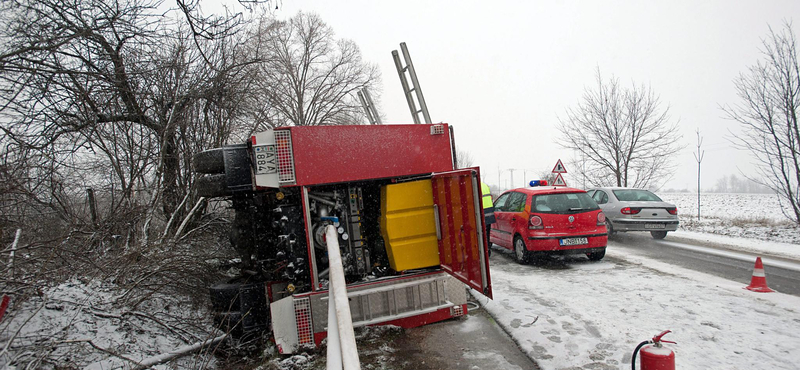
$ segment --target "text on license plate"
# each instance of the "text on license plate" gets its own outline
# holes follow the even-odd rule
[[[588,238],[584,237],[580,237],[582,238],[572,238],[560,239],[559,241],[559,245],[564,246],[581,245],[588,244]]]
[[[255,163],[256,175],[269,174],[277,173],[278,168],[276,150],[275,145],[259,145],[253,147]]]
[[[665,228],[665,224],[661,223],[656,223],[658,224],[645,224],[645,228],[648,229],[661,229]]]

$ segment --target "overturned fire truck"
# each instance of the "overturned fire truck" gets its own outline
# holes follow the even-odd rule
[[[329,224],[337,227],[354,327],[391,324],[403,327],[414,327],[463,315],[467,312],[465,284],[488,297],[492,295],[479,182],[479,167],[454,170],[455,153],[452,127],[446,124],[418,124],[410,125],[375,125],[284,127],[255,134],[246,143],[208,150],[195,155],[194,162],[200,196],[229,198],[235,213],[230,240],[242,258],[242,275],[209,288],[216,323],[238,335],[270,330],[281,353],[292,353],[302,346],[316,346],[327,336],[328,270],[325,229]]]

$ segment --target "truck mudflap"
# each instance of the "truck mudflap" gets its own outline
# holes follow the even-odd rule
[[[467,295],[463,283],[443,271],[436,271],[348,286],[348,295],[354,328],[372,325],[395,325],[406,328],[415,327],[467,314]],[[299,294],[273,302],[270,307],[273,333],[279,352],[283,354],[290,354],[305,346],[312,347],[319,345],[327,335],[328,301],[328,290]]]

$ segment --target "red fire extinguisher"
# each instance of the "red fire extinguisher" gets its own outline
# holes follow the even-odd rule
[[[666,334],[671,332],[669,329],[651,338],[653,340],[644,341],[637,346],[633,353],[631,365],[632,365],[632,370],[636,370],[636,360],[637,352],[641,352],[641,370],[675,370],[675,356],[673,351],[666,347],[663,347],[662,342],[676,344],[675,342],[660,339]]]

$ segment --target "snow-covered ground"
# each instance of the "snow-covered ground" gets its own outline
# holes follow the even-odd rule
[[[610,248],[604,261],[593,263],[581,258],[567,259],[558,267],[518,265],[508,256],[497,253],[490,258],[494,300],[481,299],[484,306],[530,356],[544,369],[626,369],[630,367],[631,355],[637,344],[667,329],[672,330],[664,339],[676,341],[678,345],[668,345],[676,354],[676,369],[797,369],[800,362],[800,311],[800,297],[776,293],[756,293],[743,289],[741,284],[643,257],[619,253]]]
[[[742,289],[741,284],[646,258],[617,252],[611,248],[605,261],[591,263],[584,259],[569,259],[559,268],[517,265],[496,249],[490,261],[495,301],[481,300],[485,307],[543,369],[628,369],[632,350],[637,344],[666,329],[674,330],[665,339],[674,340],[678,369],[799,369],[800,359],[800,298],[779,293],[755,293]],[[133,363],[210,339],[210,317],[206,311],[194,309],[178,297],[154,296],[144,300],[134,310],[122,309],[115,303],[124,298],[118,287],[95,281],[72,280],[47,290],[24,303],[13,303],[0,328],[0,367],[34,363],[34,368],[55,368],[51,365],[95,369],[130,368]],[[680,209],[682,228],[671,236],[800,260],[800,231],[781,217],[775,196],[756,194],[703,194],[703,221],[696,224],[696,194],[660,194],[665,200],[675,203]],[[215,368],[215,357],[210,355],[189,357],[155,368]],[[277,368],[304,368],[313,358],[303,355],[272,362]],[[36,358],[56,359],[56,364],[39,363],[36,367]]]
[[[130,369],[143,362],[156,362],[157,357],[214,338],[209,329],[213,327],[209,313],[204,310],[193,309],[191,305],[179,297],[157,294],[146,297],[133,309],[121,309],[117,303],[125,299],[125,291],[111,284],[92,281],[71,280],[52,288],[41,291],[40,295],[18,304],[14,304],[3,319],[0,334],[0,368],[7,369],[84,369],[88,370],[115,369]],[[186,357],[170,364],[151,367],[157,369],[189,368],[196,369],[214,367],[215,358],[206,351],[204,355]]]
[[[560,268],[516,265],[509,256],[494,255],[490,262],[495,300],[481,299],[486,308],[532,358],[544,369],[626,369],[630,367],[631,354],[637,344],[664,330],[673,330],[665,338],[679,343],[669,347],[675,351],[677,368],[696,369],[799,369],[800,355],[795,349],[800,347],[800,297],[778,293],[755,293],[744,289],[739,283],[639,256],[617,252],[610,248],[604,261],[592,263],[582,259],[566,259]],[[672,237],[760,254],[779,256],[800,261],[800,231],[780,212],[777,197],[766,194],[701,194],[701,221],[697,222],[697,194],[658,194],[666,201],[676,204],[681,216],[681,228]]]

